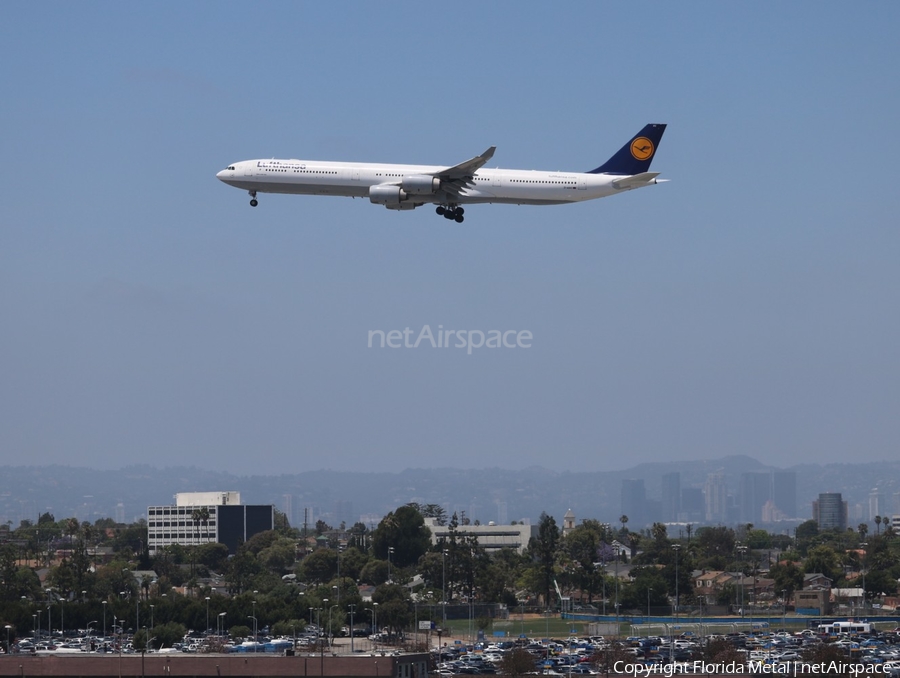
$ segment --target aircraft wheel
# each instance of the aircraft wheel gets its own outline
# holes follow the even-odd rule
[[[251,207],[255,207],[258,206],[258,201],[254,198],[255,199],[251,199],[250,203]]]
[[[453,212],[449,210],[445,210],[444,214],[443,215],[446,219],[450,220],[454,219],[454,215],[455,216]]]
[[[465,212],[464,208],[460,207],[457,207],[456,209],[456,213],[461,216],[461,214],[462,216]]]
[[[457,213],[454,218],[457,223],[463,223],[464,219],[464,218],[463,214]]]
[[[445,213],[445,208],[442,206],[438,206],[435,211],[437,215],[444,215]]]

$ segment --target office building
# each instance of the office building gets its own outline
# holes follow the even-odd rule
[[[530,539],[538,535],[538,526],[526,524],[500,525],[491,522],[486,525],[459,525],[456,530],[457,539],[469,538],[474,537],[479,547],[483,548],[489,553],[498,551],[504,548],[515,549],[519,554],[523,553]],[[437,545],[440,541],[449,539],[451,535],[450,526],[439,526],[436,518],[424,518],[425,524],[431,532],[431,540],[433,545]]]
[[[681,511],[681,486],[680,481],[681,479],[679,471],[662,475],[662,493],[661,510],[663,522],[675,522],[679,520],[679,515]]]
[[[843,501],[841,493],[820,493],[817,500],[813,502],[813,518],[818,524],[819,530],[830,530],[835,529],[841,531],[846,530],[848,522],[848,509],[847,502]]]
[[[647,500],[645,487],[643,479],[622,479],[621,506],[622,513],[629,518],[627,528],[637,531],[646,525],[648,521],[647,508]]]
[[[232,554],[236,553],[239,546],[257,533],[274,529],[274,507],[270,505],[241,505],[239,492],[201,492],[197,493],[180,493],[175,495],[175,505],[148,507],[148,549],[151,556],[164,547],[176,544],[184,546],[198,546],[209,543],[224,543]]]
[[[706,483],[704,489],[706,508],[706,521],[712,523],[722,523],[726,521],[728,512],[727,499],[727,493],[725,481],[725,477],[723,472],[717,472],[708,474]]]

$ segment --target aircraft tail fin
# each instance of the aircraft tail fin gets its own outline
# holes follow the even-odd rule
[[[648,124],[604,164],[588,172],[596,174],[637,175],[648,171],[667,124]]]

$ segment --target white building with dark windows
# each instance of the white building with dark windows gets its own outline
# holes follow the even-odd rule
[[[488,552],[495,552],[505,548],[510,548],[521,554],[526,548],[531,537],[538,535],[538,526],[529,524],[499,525],[491,522],[487,524],[475,525],[459,525],[456,530],[456,538],[473,537],[477,540],[478,545]],[[440,541],[450,539],[451,533],[449,526],[441,526],[436,524],[436,518],[424,518],[425,524],[431,532],[431,540],[433,545],[437,545]]]
[[[259,532],[274,529],[274,507],[270,505],[241,505],[239,492],[199,492],[195,493],[180,493],[175,495],[175,505],[148,507],[148,549],[153,556],[158,550],[170,545],[197,546],[209,543],[224,543],[231,554],[235,553],[239,545]]]

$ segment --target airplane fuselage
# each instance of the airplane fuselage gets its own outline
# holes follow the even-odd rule
[[[369,198],[371,186],[401,184],[404,178],[432,175],[443,169],[439,166],[309,161],[269,159],[238,162],[216,175],[226,184],[249,191],[268,193],[319,195]],[[613,184],[620,176],[582,173],[494,169],[481,168],[473,174],[474,187],[462,189],[453,201],[461,204],[492,203],[535,205],[550,205],[589,200],[609,196],[627,189],[616,189]],[[447,202],[446,196],[430,195],[411,195],[404,201],[418,205]]]

